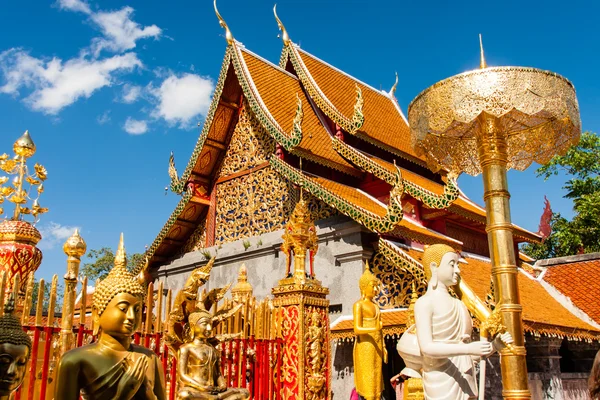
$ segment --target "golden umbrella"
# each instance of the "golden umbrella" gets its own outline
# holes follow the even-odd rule
[[[486,230],[488,235],[497,308],[501,311],[504,324],[514,339],[514,352],[502,351],[501,364],[504,399],[530,399],[528,384],[520,303],[517,280],[517,270],[510,212],[507,172],[509,168],[524,170],[533,162],[544,163],[557,154],[563,154],[579,140],[581,129],[579,110],[574,87],[568,80],[552,72],[522,67],[487,67],[481,47],[481,68],[445,79],[424,90],[409,104],[408,113],[413,143],[417,152],[426,155],[429,168],[435,171],[443,169],[456,173],[465,172],[473,176],[483,173],[484,190],[487,218]]]

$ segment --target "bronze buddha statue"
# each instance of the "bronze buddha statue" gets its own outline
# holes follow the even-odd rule
[[[13,315],[14,307],[14,301],[11,296],[5,306],[4,314],[0,319],[0,400],[8,400],[13,392],[17,390],[23,382],[31,352],[32,343],[30,338],[23,330],[16,316]]]
[[[165,389],[164,376],[161,364],[154,352],[146,348],[132,343],[132,335],[141,325],[142,307],[146,289],[143,282],[144,271],[128,271],[127,266],[122,234],[115,260],[114,267],[106,278],[96,286],[93,296],[93,316],[95,333],[99,333],[97,342],[68,351],[62,357],[58,368],[55,398],[62,400],[78,400],[80,395],[86,400],[107,400],[111,399],[128,400],[165,400]]]

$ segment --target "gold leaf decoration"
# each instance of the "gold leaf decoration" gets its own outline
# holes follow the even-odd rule
[[[5,197],[9,196],[14,192],[14,188],[12,187],[4,187],[0,188],[0,194]]]
[[[5,184],[7,181],[8,183],[9,177],[5,176],[1,176],[3,177],[0,177],[0,185]]]
[[[34,166],[35,172],[38,178],[43,181],[47,179],[47,170],[41,165],[36,163]]]
[[[26,203],[26,198],[15,193],[10,197],[7,199],[13,203],[18,204],[22,204]]]
[[[16,167],[17,163],[15,160],[6,160],[0,164],[0,168],[4,171],[8,173],[11,173],[14,169]]]
[[[33,212],[27,207],[23,207],[21,208],[20,209],[20,213],[23,214],[30,214]]]
[[[30,176],[28,176],[25,178],[28,183],[32,185],[37,185],[41,183],[41,181],[35,179]]]

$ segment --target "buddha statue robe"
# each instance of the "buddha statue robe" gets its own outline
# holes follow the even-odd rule
[[[200,390],[196,387],[189,385],[179,376],[179,384],[181,388],[177,395],[177,400],[218,400],[222,399],[233,400],[245,400],[249,398],[249,393],[247,389],[241,388],[227,388],[224,378],[221,373],[220,368],[220,352],[211,345],[206,343],[195,343],[193,342],[182,346],[187,348],[188,355],[184,373],[192,379],[199,386],[207,386],[214,389],[210,391],[206,390]]]
[[[425,394],[425,398],[431,400],[464,400],[477,398],[477,389],[473,358],[469,355],[462,355],[444,358],[434,358],[423,355],[423,375]],[[459,299],[449,298],[450,306],[446,313],[434,312],[432,319],[432,338],[434,342],[451,343],[469,343],[472,330],[472,323],[467,308]]]
[[[371,333],[356,335],[356,339],[353,351],[353,358],[355,361],[355,370],[354,377],[356,390],[359,395],[365,398],[370,399],[374,398],[379,399],[384,387],[382,374],[383,352],[383,337],[381,329]],[[379,307],[376,307],[376,315],[371,318],[362,317],[363,328],[379,328],[381,316]]]
[[[137,359],[144,356],[149,358],[148,368],[144,375],[144,381],[134,396],[132,400],[164,400],[164,392],[154,393],[157,387],[164,388],[162,367],[158,358],[152,351],[146,348],[132,344],[129,351],[118,352],[98,343],[88,345],[74,349],[65,354],[60,362],[69,368],[69,373],[78,375],[72,378],[81,381],[81,397],[85,400],[111,400],[115,398],[116,393],[119,382],[124,376],[130,366],[134,364]],[[83,360],[74,368],[76,360]],[[111,360],[110,365],[105,361]]]

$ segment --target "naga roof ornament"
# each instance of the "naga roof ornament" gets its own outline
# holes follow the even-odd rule
[[[278,27],[281,32],[281,37],[285,46],[288,46],[291,42],[289,35],[282,22],[278,16],[276,10],[277,4],[275,4],[273,9],[274,15],[278,25]]]
[[[396,71],[395,73],[395,82],[390,90],[388,94],[395,97],[395,93],[397,88],[398,80],[398,75]]]
[[[219,21],[220,26],[225,29],[225,36],[226,40],[229,45],[233,44],[234,40],[234,38],[227,24],[220,14],[217,8],[216,0],[214,0],[213,4],[214,6],[215,13]]]

